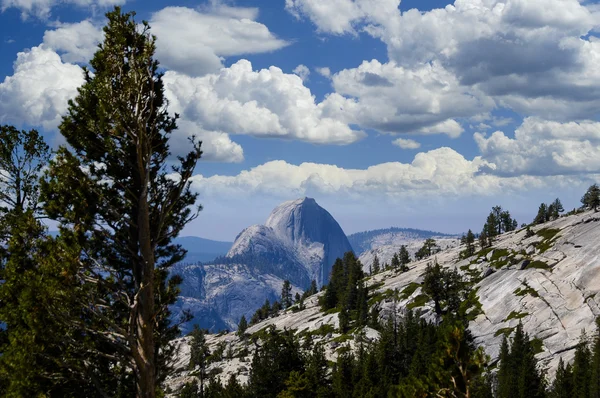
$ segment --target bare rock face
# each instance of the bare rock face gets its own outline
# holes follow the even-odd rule
[[[288,279],[293,285],[294,293],[308,288],[313,278],[319,286],[327,283],[331,268],[336,259],[352,249],[344,232],[332,216],[311,198],[304,198],[283,203],[273,210],[264,225],[255,225],[247,228],[239,234],[226,256],[216,259],[213,264],[202,264],[190,266],[178,265],[172,271],[184,277],[181,298],[175,306],[174,313],[188,309],[196,316],[192,322],[215,331],[227,328],[233,331],[243,314],[248,318],[267,300],[272,302],[279,298],[283,281]],[[189,324],[184,326],[185,330],[192,328]]]
[[[477,345],[482,346],[493,361],[498,358],[500,345],[504,335],[511,336],[520,321],[539,349],[536,356],[551,382],[560,357],[567,363],[572,362],[576,346],[583,330],[590,336],[596,332],[595,320],[600,314],[600,220],[595,212],[585,212],[532,227],[533,235],[529,237],[525,228],[498,236],[491,249],[480,250],[473,257],[461,259],[460,252],[464,247],[451,247],[435,255],[440,266],[457,270],[473,283],[472,289],[476,289],[479,311],[470,322],[469,327]],[[422,294],[421,283],[429,258],[409,264],[408,272],[389,270],[370,277],[366,283],[372,287],[371,298],[380,297],[372,303],[382,318],[405,310],[409,304],[426,320],[436,320],[432,302],[416,301]],[[294,330],[298,333],[314,331],[329,325],[332,332],[325,335],[318,335],[318,340],[325,344],[328,359],[335,360],[337,355],[334,344],[338,337],[338,314],[321,312],[318,302],[321,292],[306,300],[305,309],[281,311],[279,315],[259,323],[248,329],[248,333],[259,331],[268,325]],[[231,333],[223,336],[211,337],[211,344],[225,342],[236,348],[249,345]],[[238,364],[230,360],[213,365],[225,369],[220,376],[224,382],[232,374],[238,374]],[[169,381],[174,387],[187,378],[185,368],[182,364],[180,374]],[[185,357],[186,339],[180,339],[183,354],[180,362],[186,365],[189,358]],[[364,330],[371,339],[378,338],[376,331]],[[241,383],[247,380],[239,376]]]
[[[343,257],[344,253],[353,250],[343,231],[331,214],[317,204],[313,198],[306,198],[285,202],[275,208],[269,216],[264,226],[253,226],[243,231],[236,239],[227,256],[231,258],[259,253],[267,255],[272,252],[269,248],[276,248],[277,261],[281,263],[287,262],[291,268],[301,264],[306,273],[306,277],[303,281],[294,276],[289,279],[299,285],[303,285],[314,279],[319,286],[327,283],[331,268],[336,259]]]

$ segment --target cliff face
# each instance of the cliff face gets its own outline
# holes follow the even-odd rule
[[[188,308],[196,318],[182,329],[187,332],[195,322],[214,331],[225,329],[235,329],[242,315],[248,318],[268,299],[272,302],[279,299],[283,280],[290,280],[296,292],[306,289],[314,278],[319,286],[327,283],[331,268],[336,259],[352,249],[345,234],[332,216],[310,197],[283,203],[273,210],[264,225],[255,225],[247,228],[239,234],[225,258],[217,259],[214,264],[185,265],[181,264],[174,267],[172,272],[184,276],[181,297],[173,309],[176,314]]]
[[[308,282],[315,279],[319,286],[327,283],[331,268],[336,259],[352,249],[345,234],[335,219],[312,198],[304,198],[283,203],[273,210],[269,216],[264,226],[255,226],[248,228],[240,234],[227,255],[229,257],[258,253],[267,254],[271,253],[269,249],[275,247],[279,250],[272,254],[279,256],[286,255],[288,264],[299,264],[304,268]],[[301,285],[306,281],[289,279]]]
[[[523,229],[499,236],[492,248],[481,250],[470,258],[460,259],[461,247],[453,247],[436,254],[439,265],[457,270],[473,281],[481,311],[468,325],[477,343],[482,346],[494,361],[498,356],[503,334],[511,335],[520,321],[530,337],[538,339],[539,351],[536,355],[549,378],[553,378],[560,357],[571,363],[583,329],[590,336],[596,331],[595,318],[600,315],[600,213],[586,212],[532,227],[530,233]],[[377,307],[380,317],[384,318],[393,312],[404,311],[409,304],[425,319],[435,320],[433,302],[423,299],[421,284],[426,266],[433,258],[409,264],[409,272],[385,271],[368,279],[367,284],[373,287],[370,294],[371,307]],[[338,314],[321,312],[317,302],[321,292],[305,301],[306,308],[298,311],[287,310],[248,329],[248,333],[252,334],[272,324],[281,329],[285,328],[303,332],[317,331],[326,324],[338,328]],[[213,366],[223,368],[222,379],[226,380],[230,374],[236,374],[242,383],[247,379],[246,365],[230,360]],[[315,341],[324,343],[329,359],[336,360],[340,333],[332,332],[325,335],[314,334]],[[187,379],[185,365],[189,359],[186,355],[187,339],[178,340],[183,348],[179,361],[182,373],[170,380],[175,388]],[[248,345],[232,334],[212,336],[210,342],[214,344],[224,341],[236,350]],[[367,327],[364,331],[368,339],[378,339],[378,333]],[[355,341],[349,340],[350,345],[356,347]]]

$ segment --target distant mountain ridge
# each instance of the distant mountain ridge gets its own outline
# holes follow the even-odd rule
[[[175,243],[182,245],[183,248],[187,250],[187,254],[184,260],[185,263],[209,262],[220,256],[225,255],[230,249],[233,244],[232,242],[217,241],[193,236],[187,236],[183,237],[179,237],[175,239]]]
[[[447,234],[438,232],[409,228],[390,227],[390,228],[371,230],[352,234],[347,237],[355,253],[358,255],[368,250],[374,249],[383,244],[391,244],[393,239],[388,239],[388,242],[382,242],[380,238],[379,241],[374,248],[373,244],[377,239],[383,236],[394,237],[401,237],[412,240],[419,239],[423,239],[438,237],[446,237],[450,238],[454,237],[458,237],[458,235]]]
[[[195,317],[191,324],[184,325],[183,332],[189,331],[194,323],[214,331],[226,328],[234,330],[243,314],[248,319],[267,300],[272,302],[279,298],[284,280],[289,280],[293,286],[294,292],[299,292],[309,287],[311,280],[315,279],[319,286],[327,282],[331,268],[336,259],[352,249],[347,237],[335,219],[312,198],[303,198],[282,203],[273,210],[264,225],[252,225],[239,234],[227,253],[218,257],[210,263],[185,260],[172,268],[172,273],[182,275],[181,297],[172,309],[175,316],[188,309]]]

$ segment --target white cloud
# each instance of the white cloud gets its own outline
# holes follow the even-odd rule
[[[302,64],[300,64],[292,71],[302,79],[302,81],[307,81],[309,77],[310,73],[310,72],[309,68]]]
[[[55,52],[41,45],[19,53],[13,67],[14,71],[13,76],[7,76],[0,85],[0,123],[11,123],[19,125],[24,123],[36,126],[42,126],[48,130],[56,128],[60,122],[68,107],[68,100],[76,96],[78,87],[84,82],[82,69],[78,66],[62,62],[59,55]]]
[[[403,149],[417,149],[421,147],[421,144],[415,140],[399,138],[391,142],[395,145]]]
[[[460,84],[467,95],[475,91],[493,98],[497,106],[510,108],[522,114],[557,120],[583,119],[595,117],[600,106],[600,73],[597,66],[600,59],[600,41],[587,33],[600,26],[600,8],[578,0],[458,0],[446,7],[424,12],[414,9],[401,13],[398,8],[401,0],[341,0],[325,5],[317,0],[288,0],[285,7],[295,15],[310,19],[320,32],[335,34],[365,32],[387,44],[389,60],[408,70],[417,71],[429,64],[438,64]]]
[[[347,144],[357,141],[366,135],[362,132],[352,130],[347,124],[323,114],[322,104],[315,103],[315,98],[299,77],[293,74],[286,74],[280,69],[276,67],[253,72],[250,61],[241,60],[227,68],[222,68],[218,74],[211,74],[201,77],[191,77],[169,71],[163,76],[171,111],[181,114],[183,120],[194,122],[199,128],[209,131],[219,131],[231,134],[247,134],[262,137],[271,137],[300,140],[320,144]]]
[[[184,7],[167,7],[153,14],[150,23],[153,32],[157,37],[157,58],[163,65],[169,69],[195,76],[216,72],[222,67],[222,57],[269,52],[276,50],[288,45],[289,43],[274,36],[265,25],[254,21],[257,16],[257,9],[231,7],[215,3],[212,7],[199,11]]]
[[[189,152],[190,148],[188,137],[195,135],[197,139],[202,140],[202,161],[237,163],[244,160],[244,155],[242,147],[231,140],[228,134],[216,131],[206,131],[199,128],[195,123],[183,120],[178,121],[178,129],[174,131],[169,142],[171,149],[173,155],[181,155]]]
[[[320,32],[324,32],[336,34],[355,33],[353,24],[357,20],[364,17],[364,14],[354,1],[344,0],[330,0],[326,1],[316,0],[286,0],[286,9],[291,13],[298,18],[308,16]]]
[[[489,138],[480,133],[474,134],[474,138],[478,145],[484,159],[495,166],[488,171],[500,175],[566,175],[592,173],[597,173],[600,168],[600,122],[591,121],[562,123],[534,118],[526,118],[521,126],[516,129],[514,138],[510,138],[500,131],[494,132]]]
[[[102,41],[104,36],[101,27],[95,25],[89,20],[85,20],[78,23],[68,24],[61,24],[57,29],[46,31],[43,39],[45,47],[52,49],[61,54],[61,57],[64,62],[75,63],[86,63],[90,60],[97,49],[98,44]]]
[[[0,8],[2,12],[10,8],[16,8],[20,10],[23,19],[25,19],[31,15],[33,15],[39,18],[46,19],[50,17],[51,9],[62,4],[70,4],[82,7],[97,7],[108,8],[117,5],[125,4],[125,0],[0,0]]]
[[[192,187],[204,197],[223,198],[245,196],[292,198],[305,195],[318,196],[333,196],[362,200],[368,198],[410,199],[435,197],[448,199],[457,197],[484,196],[517,192],[546,187],[551,183],[554,187],[565,186],[571,180],[560,177],[537,177],[533,176],[503,177],[480,173],[481,169],[489,165],[478,157],[470,161],[450,148],[440,148],[428,152],[418,153],[411,163],[392,162],[375,165],[365,169],[345,169],[334,165],[310,163],[304,163],[297,165],[290,164],[282,160],[272,161],[242,172],[233,176],[216,175],[209,177],[198,175],[193,177]]]
[[[476,90],[466,90],[458,81],[454,75],[436,62],[412,69],[403,67],[391,62],[383,64],[376,60],[369,61],[365,61],[357,68],[342,70],[333,76],[333,85],[336,92],[328,96],[323,105],[327,115],[352,123],[389,133],[446,134],[452,137],[457,137],[464,131],[454,118],[471,116],[488,111],[494,107],[494,101]]]
[[[329,67],[319,67],[315,68],[316,72],[326,78],[330,78],[331,76],[331,72]]]

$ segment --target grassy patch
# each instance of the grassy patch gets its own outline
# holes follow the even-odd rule
[[[327,324],[323,324],[317,329],[312,331],[306,332],[305,333],[306,335],[315,336],[325,336],[330,333],[334,333],[335,329],[333,325]]]
[[[512,328],[508,327],[506,328],[502,328],[496,331],[494,335],[496,337],[503,335],[507,337],[513,332],[515,328],[513,326]]]
[[[487,256],[487,254],[493,250],[495,249],[492,247],[487,247],[489,248],[485,248],[476,253],[477,257],[479,258]]]
[[[430,297],[428,295],[424,294],[420,294],[409,304],[408,304],[406,308],[410,310],[418,307],[422,307],[430,301]]]
[[[368,306],[370,307],[388,298],[396,296],[397,292],[396,290],[388,289],[382,292],[378,292],[371,297],[368,301]]]
[[[528,294],[529,294],[534,297],[539,297],[539,295],[537,291],[531,287],[525,282],[523,282],[523,287],[521,288],[516,289],[513,293],[518,296],[524,296]]]
[[[527,312],[521,313],[522,312],[512,311],[504,320],[503,322],[506,322],[512,319],[521,319],[529,315]]]
[[[368,286],[368,288],[367,288],[369,292],[374,291],[380,288],[384,285],[384,282],[379,282],[372,285]]]
[[[552,245],[558,238],[557,234],[561,231],[558,229],[543,228],[536,232],[537,235],[543,238],[537,247],[542,254],[549,249]]]
[[[492,262],[500,260],[500,258],[505,257],[509,255],[509,250],[507,249],[495,249],[492,255],[491,260]]]
[[[323,312],[327,315],[332,314],[340,312],[341,309],[336,307],[335,307]],[[318,318],[312,318],[314,319],[310,319],[309,321],[311,321]]]
[[[543,341],[539,338],[535,337],[537,338],[532,339],[530,343],[532,347],[534,355],[539,353],[543,352]]]
[[[542,261],[537,260],[531,262],[527,265],[526,269],[534,268],[535,269],[550,269],[551,267],[546,263]]]
[[[340,343],[341,344],[345,342],[353,339],[353,335],[350,333],[346,333],[348,334],[343,334],[331,340],[334,342]]]
[[[417,283],[413,282],[412,282],[404,288],[401,292],[399,298],[403,300],[404,300],[411,296],[421,285]]]

